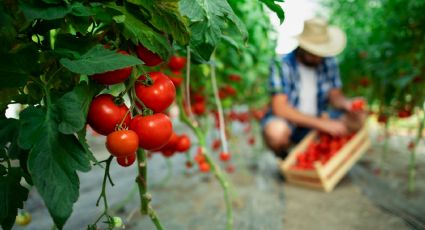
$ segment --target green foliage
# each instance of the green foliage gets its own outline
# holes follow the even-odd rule
[[[284,2],[284,0],[259,0],[262,2],[271,10],[274,11],[279,18],[280,19],[280,23],[284,23],[283,22],[285,18],[285,14],[283,10],[280,5],[279,5],[275,2]]]
[[[325,1],[331,9],[333,22],[339,25],[346,31],[348,39],[347,47],[341,58],[341,71],[346,90],[353,94],[363,94],[372,102],[379,103],[380,112],[391,114],[401,109],[406,108],[410,109],[416,106],[422,107],[425,94],[422,90],[425,86],[425,62],[423,62],[425,50],[423,39],[425,35],[425,17],[423,13],[425,9],[425,1],[381,0],[373,1],[359,0],[354,2],[342,1]]]

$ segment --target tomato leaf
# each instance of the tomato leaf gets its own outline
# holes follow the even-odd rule
[[[145,24],[139,19],[135,16],[127,11],[124,7],[116,6],[108,6],[112,9],[120,11],[123,15],[115,16],[114,19],[118,24],[122,24],[123,28],[122,32],[125,38],[129,39],[135,44],[141,44],[148,49],[153,52],[157,54],[164,60],[168,60],[171,51],[170,46],[164,36],[156,32],[150,27]]]
[[[20,168],[12,167],[8,169],[7,176],[0,176],[0,200],[2,201],[0,204],[0,223],[3,229],[7,230],[11,229],[13,225],[18,212],[18,208],[23,208],[23,201],[27,200],[29,191],[24,187],[20,185],[21,178],[22,176],[22,172]]]
[[[276,13],[276,14],[280,20],[280,24],[282,24],[285,18],[285,14],[281,6],[275,2],[284,2],[284,0],[259,0],[262,2],[271,10]]]
[[[33,182],[44,201],[57,227],[62,228],[66,221],[70,216],[72,212],[73,204],[78,198],[79,194],[79,179],[76,170],[84,172],[90,170],[90,163],[87,155],[83,147],[74,135],[66,135],[59,132],[58,125],[60,118],[54,111],[44,109],[40,107],[31,106],[21,112],[20,117],[21,126],[20,127],[19,143],[22,148],[30,149],[28,161],[28,166]]]
[[[166,31],[171,34],[176,41],[181,45],[185,45],[189,43],[190,37],[190,30],[188,24],[188,20],[181,15],[179,9],[179,0],[160,0],[156,1],[146,0],[132,0],[128,1],[138,5],[140,5],[149,10],[150,14],[150,22],[158,29],[162,31]]]
[[[67,58],[62,58],[60,61],[61,64],[68,69],[73,72],[81,74],[90,75],[98,73],[103,73],[109,71],[120,69],[125,67],[137,65],[142,63],[139,59],[133,56],[120,54],[114,51],[109,50],[105,48],[100,44],[95,46],[86,53],[79,58],[75,60],[71,60]]]
[[[42,19],[46,20],[50,20],[59,19],[64,17],[69,14],[72,14],[76,16],[89,16],[94,14],[90,9],[79,2],[74,2],[70,4],[62,5],[64,4],[57,5],[53,5],[35,1],[37,2],[20,1],[20,6],[27,20]]]
[[[58,100],[55,105],[55,109],[61,118],[59,124],[58,130],[64,134],[72,134],[84,128],[88,111],[91,101],[93,97],[98,91],[93,90],[84,82],[83,82],[71,91],[67,93]]]
[[[219,43],[221,41],[224,30],[228,27],[227,20],[230,20],[237,28],[242,37],[243,41],[247,39],[247,31],[244,25],[237,16],[236,16],[231,7],[226,0],[180,0],[180,9],[183,15],[187,16],[192,21],[191,28],[192,35],[191,44],[195,56],[202,57],[204,61],[208,61],[214,49]],[[208,46],[208,50],[204,48]]]

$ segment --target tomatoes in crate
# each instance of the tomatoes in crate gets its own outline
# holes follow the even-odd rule
[[[320,133],[315,141],[309,144],[305,151],[298,154],[296,159],[296,163],[292,167],[293,169],[300,170],[309,170],[314,168],[314,163],[319,162],[322,164],[326,164],[355,134],[351,134],[347,136],[339,137],[333,137],[328,134],[324,133]]]

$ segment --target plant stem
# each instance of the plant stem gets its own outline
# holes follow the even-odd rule
[[[193,116],[192,107],[191,109],[190,92],[190,75],[191,63],[191,59],[190,46],[187,46],[187,55],[186,74],[186,80],[185,84],[186,90],[185,89],[186,95],[186,101],[188,113],[189,117],[192,118]],[[183,111],[182,109],[181,111]]]
[[[94,227],[98,223],[103,216],[107,216],[109,220],[110,218],[108,217],[110,217],[108,213],[108,204],[106,196],[106,183],[108,179],[108,177],[110,181],[113,186],[112,180],[111,182],[110,177],[109,171],[111,162],[113,158],[113,156],[110,156],[106,161],[105,160],[106,164],[104,176],[102,184],[102,190],[97,200],[96,205],[97,207],[99,204],[101,199],[103,198],[104,207],[104,211],[103,212],[98,218],[93,225]]]
[[[142,215],[148,215],[158,230],[163,230],[163,226],[162,226],[158,217],[154,210],[150,207],[149,203],[151,200],[151,196],[148,192],[147,175],[147,159],[145,151],[141,148],[139,148],[137,152],[138,168],[139,173],[136,179],[139,189],[139,194],[141,202],[141,206],[140,211]]]
[[[229,189],[230,185],[225,175],[222,171],[217,165],[206,151],[206,143],[205,136],[199,126],[194,124],[186,115],[183,111],[183,107],[182,96],[180,92],[177,97],[178,105],[181,111],[180,116],[181,120],[191,128],[194,132],[197,137],[199,142],[199,146],[203,149],[203,151],[205,158],[211,167],[211,169],[215,176],[218,180],[223,190],[224,197],[226,205],[226,213],[227,219],[226,229],[229,230],[233,229],[233,216],[232,203],[231,198],[229,194]]]
[[[414,146],[410,154],[409,164],[408,183],[408,191],[410,192],[414,192],[416,187],[415,185],[416,169],[416,149],[422,137],[422,133],[424,128],[425,119],[425,115],[421,118],[423,119],[418,119],[420,123],[419,126],[416,138],[414,142]]]

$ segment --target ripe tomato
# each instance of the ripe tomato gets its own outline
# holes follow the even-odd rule
[[[17,224],[23,226],[27,225],[31,222],[32,218],[30,213],[24,210],[22,211],[20,211],[16,217],[15,222]]]
[[[211,146],[213,151],[215,151],[219,150],[220,146],[221,146],[221,142],[220,139],[215,139],[212,144],[212,146]]]
[[[183,78],[181,77],[169,77],[169,78],[173,83],[175,87],[179,87],[182,83],[183,82]]]
[[[185,134],[182,134],[179,138],[175,146],[175,150],[179,152],[185,152],[189,150],[191,146],[191,142],[189,137]]]
[[[408,109],[402,108],[404,109],[399,110],[398,113],[398,117],[401,118],[406,118],[411,116],[412,115],[412,111]]]
[[[185,66],[187,61],[185,57],[173,56],[172,56],[169,61],[168,66],[171,70],[177,71],[183,69]]]
[[[120,124],[125,117],[125,120],[122,126],[129,126],[131,119],[130,113],[127,114],[128,108],[125,104],[117,105],[114,101],[114,97],[109,94],[101,94],[93,99],[89,108],[87,121],[94,131],[105,136],[115,131],[116,126]]]
[[[136,83],[135,88],[137,97],[149,108],[153,110],[156,114],[162,112],[168,108],[172,103],[175,99],[176,95],[175,87],[172,81],[166,75],[161,72],[151,72],[149,74],[153,82],[151,86],[146,86],[141,83]],[[146,76],[141,76],[138,80],[144,80]]]
[[[125,167],[127,167],[131,165],[135,162],[136,158],[136,154],[135,153],[124,157],[117,157],[116,160],[117,158],[117,163],[122,166]]]
[[[208,162],[204,161],[205,162],[201,162],[199,165],[199,168],[201,172],[206,173],[210,171],[210,164],[209,166]]]
[[[92,79],[101,84],[110,85],[120,83],[125,81],[130,75],[132,71],[132,67],[124,67],[126,68],[110,71],[103,73],[92,75],[91,76]],[[125,51],[121,50],[117,52],[126,55],[130,55]]]
[[[175,151],[174,150],[166,149],[168,150],[164,150],[161,152],[163,156],[167,157],[168,158],[174,155]]]
[[[238,82],[242,79],[241,78],[239,75],[235,74],[231,74],[230,76],[229,74],[229,80],[231,81]]]
[[[142,45],[138,45],[137,47],[136,45],[136,52],[139,58],[146,64],[143,65],[150,66],[156,66],[163,62],[160,56],[159,55],[154,53],[143,46]]]
[[[194,102],[196,103],[192,104],[192,110],[195,115],[201,115],[205,114],[206,110],[206,106],[205,102]]]
[[[365,102],[363,99],[356,99],[351,102],[351,111],[362,111],[364,110]]]
[[[172,135],[173,131],[172,123],[170,119],[165,115],[161,113],[151,115],[147,116],[136,115],[132,120],[130,124],[130,129],[136,132],[139,138],[139,147],[149,150],[159,149],[165,145],[170,139]]]
[[[106,146],[109,152],[113,155],[117,157],[124,157],[133,154],[137,151],[138,146],[138,142],[139,140],[137,135],[134,131],[130,130],[119,130],[114,132],[113,132],[107,136],[106,142]]]
[[[174,152],[176,145],[177,144],[179,140],[179,136],[174,132],[172,132],[172,134],[168,142],[162,147],[161,147],[160,151],[163,152],[167,150],[170,150]]]
[[[231,155],[227,152],[221,152],[219,156],[220,156],[220,160],[223,161],[227,161],[231,159]]]

